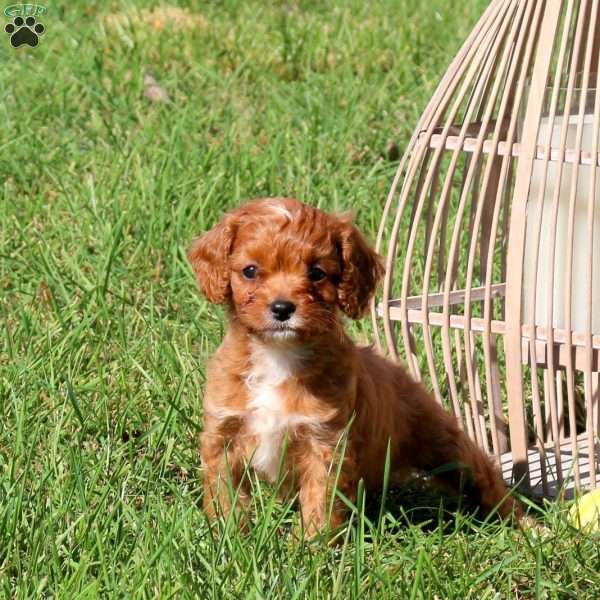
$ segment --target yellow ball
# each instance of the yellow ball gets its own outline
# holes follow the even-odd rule
[[[578,499],[571,508],[569,514],[570,520],[574,527],[578,528],[587,532],[600,531],[600,488],[585,494]]]

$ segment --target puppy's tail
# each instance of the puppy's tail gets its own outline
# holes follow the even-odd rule
[[[488,511],[495,509],[502,518],[508,518],[513,516],[520,520],[524,514],[521,504],[515,499],[511,497],[498,469],[489,457],[477,446],[471,441],[465,433],[461,431],[461,440],[460,444],[462,447],[459,451],[459,459],[466,471],[466,493],[471,493],[483,508]]]

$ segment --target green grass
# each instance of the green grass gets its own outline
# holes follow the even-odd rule
[[[338,546],[296,540],[293,533],[299,517],[291,507],[277,504],[266,489],[255,491],[256,517],[245,535],[230,522],[212,529],[202,514],[197,436],[201,426],[205,359],[217,347],[223,331],[223,315],[199,296],[184,254],[192,236],[210,227],[226,209],[249,197],[290,194],[330,210],[354,209],[359,226],[373,239],[386,193],[397,165],[385,150],[392,140],[402,149],[439,77],[487,2],[483,0],[396,0],[327,2],[225,2],[183,2],[195,16],[193,29],[181,24],[158,31],[137,12],[145,2],[54,2],[43,21],[47,30],[38,48],[13,50],[5,38],[0,46],[0,182],[0,592],[5,598],[172,597],[233,598],[594,598],[600,588],[600,545],[597,537],[582,535],[568,526],[565,505],[554,503],[535,510],[547,529],[523,533],[492,521],[482,522],[427,491],[409,488],[391,494],[382,513],[378,497],[358,504]],[[152,103],[143,96],[143,75],[151,72],[172,98],[169,104]],[[368,322],[353,326],[356,336],[370,336]],[[129,15],[117,23],[109,15]]]

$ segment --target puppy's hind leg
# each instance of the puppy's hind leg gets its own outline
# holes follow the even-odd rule
[[[489,512],[495,509],[501,517],[508,518],[513,514],[519,519],[522,515],[521,504],[510,496],[499,471],[488,456],[478,447],[458,425],[456,418],[444,411],[432,398],[426,406],[426,410],[417,432],[418,444],[417,460],[419,468],[433,473],[435,481],[443,487],[449,487],[457,493],[464,492],[478,502],[485,511]]]

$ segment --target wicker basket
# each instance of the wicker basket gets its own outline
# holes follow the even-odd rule
[[[600,184],[599,159],[600,105],[598,57],[600,50],[600,0],[493,0],[447,71],[420,120],[396,174],[383,213],[376,248],[386,256],[386,273],[381,300],[373,305],[378,342],[394,358],[404,360],[414,377],[426,380],[440,402],[447,404],[473,439],[501,463],[506,480],[531,493],[550,496],[580,488],[595,488],[600,482],[598,443],[600,412]]]

